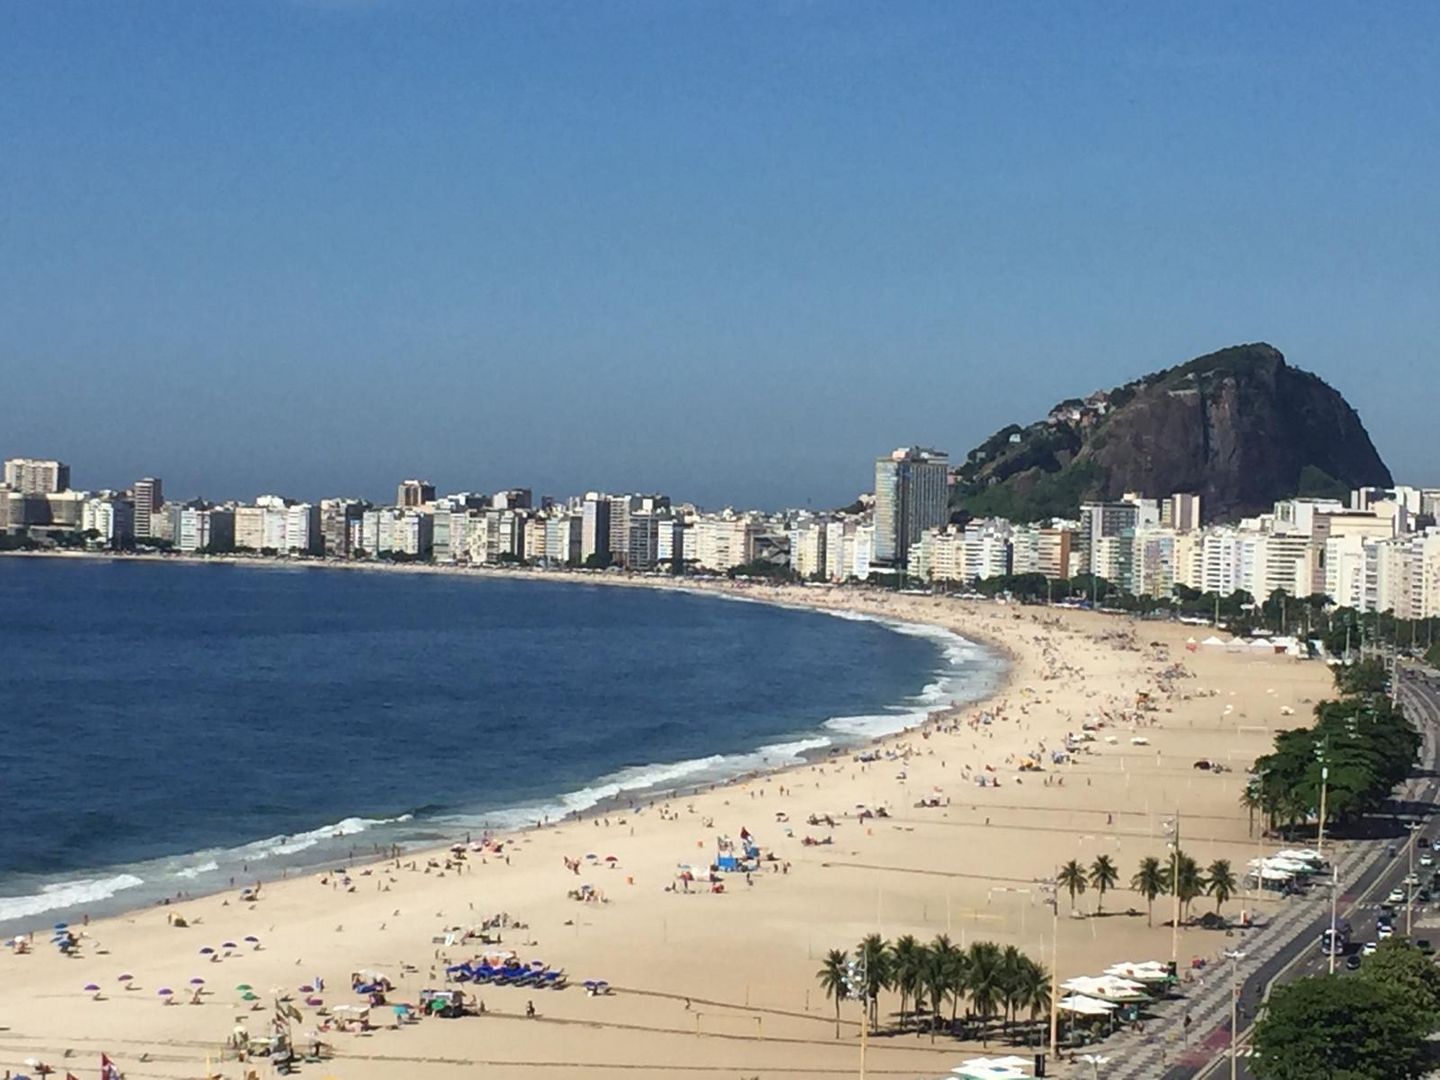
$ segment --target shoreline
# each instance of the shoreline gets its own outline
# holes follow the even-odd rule
[[[22,552],[0,552],[0,557],[95,560],[287,570],[347,570],[454,577],[466,580],[499,580],[649,589],[873,622],[897,634],[912,626],[931,642],[945,664],[944,637],[984,650],[995,667],[979,674],[984,681],[975,696],[935,705],[918,721],[885,733],[849,735],[824,726],[745,751],[708,756],[748,758],[822,738],[829,744],[793,751],[788,760],[693,783],[642,785],[599,797],[588,806],[518,824],[454,826],[455,834],[384,845],[352,845],[350,852],[316,853],[317,858],[273,865],[266,874],[247,867],[246,881],[271,885],[313,873],[323,866],[362,865],[392,848],[406,858],[442,858],[462,832],[507,842],[518,836],[608,813],[633,812],[641,803],[684,799],[745,785],[899,743],[929,723],[955,718],[962,710],[981,709],[1010,691],[1018,658],[1006,644],[985,635],[963,635],[943,625],[888,617],[845,603],[834,607],[780,594],[795,588],[812,589],[820,596],[844,595],[850,601],[885,595],[888,591],[864,586],[775,586],[765,582],[738,583],[726,578],[690,579],[609,571],[547,571],[523,568],[321,560],[232,556],[138,555],[110,552]],[[0,897],[0,901],[20,901],[42,895],[45,890],[113,883],[150,864],[225,855],[253,845],[315,838],[315,846],[351,837],[360,841],[372,827],[413,822],[410,810],[392,818],[377,818],[357,809],[340,821],[291,834],[244,840],[234,843],[65,873],[39,887],[42,892]],[[107,904],[126,890],[125,886],[100,900],[47,907],[31,914],[0,918],[0,932],[6,939],[27,933],[26,919],[48,922],[67,916],[78,919],[87,903],[100,920],[129,918],[154,909],[208,899],[235,891],[233,882],[192,893],[187,891],[138,904]],[[503,807],[477,814],[516,815],[546,805]],[[691,760],[647,763],[633,768],[681,767]],[[594,776],[579,790],[603,784],[617,773]],[[352,833],[339,832],[349,822],[365,822],[367,826]],[[563,790],[545,798],[558,802],[576,792]],[[447,824],[436,822],[430,831],[447,835]],[[182,880],[199,875],[181,870],[171,873]],[[903,702],[882,706],[888,710],[903,710]],[[895,715],[914,718],[919,709]],[[912,697],[922,696],[924,685]]]
[[[1064,980],[1125,961],[1178,959],[1186,980],[1204,981],[1235,939],[1192,921],[1171,932],[1163,900],[1154,910],[1124,885],[1141,859],[1164,853],[1166,820],[1183,810],[1187,851],[1203,866],[1223,858],[1239,869],[1262,848],[1239,801],[1248,764],[1331,687],[1327,667],[1284,656],[1191,649],[1186,627],[1094,613],[870,590],[725,584],[713,595],[823,609],[857,608],[864,617],[941,627],[1006,655],[1006,684],[955,719],[884,738],[881,753],[833,755],[701,791],[526,829],[457,862],[435,842],[433,856],[388,860],[359,851],[343,873],[304,872],[264,886],[260,903],[226,892],[90,923],[76,959],[39,945],[26,956],[0,952],[0,1056],[54,1061],[75,1047],[102,1049],[139,1080],[192,1080],[208,1056],[226,1080],[246,1080],[245,1068],[221,1050],[234,1025],[269,1028],[269,1000],[235,999],[241,984],[291,1000],[317,1028],[349,991],[347,971],[381,970],[403,1001],[445,984],[445,968],[483,952],[463,930],[502,925],[504,950],[569,971],[572,984],[604,978],[616,993],[536,992],[527,1016],[527,991],[480,986],[483,1017],[323,1035],[345,1080],[383,1080],[402,1067],[413,1080],[445,1080],[464,1064],[534,1080],[628,1080],[640,1069],[656,1075],[725,1075],[790,1080],[854,1073],[859,1011],[827,997],[815,978],[830,949],[852,949],[865,935],[1015,946]],[[987,1049],[972,1028],[961,1037],[873,1039],[868,1053],[875,1076],[945,1075],[965,1056],[1031,1052],[994,1031]],[[1104,853],[1121,872],[1109,895],[1061,895],[1054,921],[1040,884],[1070,859],[1087,865]],[[766,857],[751,874],[721,872],[713,890],[704,871],[747,828]],[[258,935],[265,951],[226,953],[219,968],[197,962],[197,948]],[[196,1008],[161,1008],[156,987],[182,987],[206,975]],[[1286,910],[1276,896],[1236,893],[1223,914]],[[323,1010],[296,986],[333,982]],[[883,1024],[894,1030],[895,995],[885,994]],[[1193,767],[1200,757],[1228,766],[1223,772]],[[1085,1074],[1052,1061],[1057,1078]]]

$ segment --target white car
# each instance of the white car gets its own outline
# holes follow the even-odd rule
[[[1419,864],[1423,867],[1431,867],[1434,863],[1434,855],[1429,851],[1424,851],[1419,858]]]
[[[1385,940],[1393,936],[1394,930],[1392,926],[1388,924],[1382,924],[1377,927],[1377,937],[1381,940]]]
[[[1406,902],[1407,898],[1406,892],[1403,888],[1397,887],[1390,891],[1387,898],[1387,902],[1394,904],[1402,904]]]
[[[1367,957],[1375,953],[1378,948],[1378,943],[1373,941],[1364,943],[1361,948],[1361,955]]]

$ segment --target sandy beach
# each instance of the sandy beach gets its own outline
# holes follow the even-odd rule
[[[237,1023],[256,1037],[267,1034],[276,990],[293,999],[301,1036],[323,1021],[300,988],[322,982],[324,1007],[355,1002],[350,973],[375,970],[395,984],[394,1001],[443,984],[445,966],[498,948],[566,970],[572,986],[561,991],[482,986],[485,1015],[390,1027],[390,1017],[375,1009],[379,1031],[323,1034],[335,1057],[303,1073],[365,1080],[404,1073],[419,1080],[486,1065],[493,1075],[538,1078],[633,1074],[770,1078],[854,1075],[858,1062],[859,1006],[846,1003],[839,1026],[815,976],[825,953],[872,933],[1014,944],[1050,966],[1053,921],[1036,884],[1067,860],[1110,854],[1121,876],[1096,917],[1094,892],[1060,900],[1058,971],[1062,980],[1124,960],[1169,960],[1172,940],[1163,898],[1149,927],[1143,899],[1126,888],[1140,858],[1165,855],[1164,821],[1181,814],[1183,847],[1203,865],[1227,857],[1239,872],[1257,848],[1239,799],[1246,768],[1279,728],[1301,723],[1331,684],[1323,664],[1186,647],[1187,627],[1087,613],[868,591],[704,585],[774,602],[833,608],[942,627],[1005,650],[1012,669],[996,697],[877,744],[880,759],[864,764],[850,753],[695,795],[606,810],[516,835],[446,866],[446,852],[362,863],[263,886],[255,903],[233,892],[89,922],[77,958],[61,957],[39,932],[33,952],[0,951],[0,1067],[30,1073],[27,1057],[80,1074],[106,1052],[129,1077],[173,1078],[270,1072],[264,1061],[243,1064],[221,1053]],[[911,1034],[870,1040],[867,1063],[873,1076],[932,1077],[948,1073],[973,1047]],[[728,874],[723,894],[679,884],[677,867],[711,863],[720,837],[738,841],[743,827],[776,859],[750,878]],[[1224,949],[1224,933],[1187,925],[1179,936],[1180,967]],[[502,944],[446,943],[446,936],[503,915]],[[1083,723],[1100,724],[1086,748],[1061,764],[1050,758]],[[578,984],[603,978],[616,992],[591,997]],[[1230,766],[1221,774],[1193,768],[1201,757]],[[239,985],[254,987],[256,1009],[243,1002]],[[805,824],[810,815],[830,815],[835,826]],[[1242,894],[1226,907],[1232,915],[1250,903]],[[860,820],[861,806],[889,815]],[[586,885],[597,899],[571,898]]]

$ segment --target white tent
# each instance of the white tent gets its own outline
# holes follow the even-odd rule
[[[995,1058],[979,1057],[968,1059],[952,1071],[955,1076],[972,1080],[1028,1080],[1031,1074],[1027,1071],[1032,1062],[1028,1059],[1013,1055]]]
[[[1095,998],[1078,995],[1072,995],[1060,1000],[1057,1006],[1060,1010],[1084,1016],[1104,1016],[1120,1007],[1115,1003]]]
[[[1097,977],[1079,976],[1061,983],[1061,988],[1076,994],[1108,1001],[1121,1003],[1149,1001],[1149,997],[1141,983],[1111,975]]]
[[[1201,644],[1205,646],[1223,646],[1227,644],[1225,641],[1216,636],[1212,635],[1203,640]]]
[[[1157,961],[1145,961],[1141,962],[1120,962],[1104,970],[1104,974],[1142,983],[1163,982],[1169,980],[1169,970],[1167,965]]]

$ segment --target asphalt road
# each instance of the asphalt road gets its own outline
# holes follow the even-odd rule
[[[1350,921],[1353,933],[1349,953],[1358,952],[1365,942],[1377,941],[1378,910],[1392,888],[1405,888],[1404,879],[1413,866],[1422,886],[1429,883],[1433,868],[1422,867],[1418,861],[1425,851],[1415,842],[1421,837],[1440,843],[1432,816],[1440,789],[1440,674],[1412,665],[1399,676],[1399,701],[1425,736],[1428,753],[1417,775],[1421,783],[1409,801],[1397,801],[1387,835],[1379,835],[1366,843],[1396,846],[1397,856],[1376,861],[1354,882],[1347,884],[1338,901],[1338,919]],[[1253,1080],[1248,1063],[1250,1025],[1271,984],[1328,972],[1329,959],[1319,945],[1320,933],[1330,925],[1329,905],[1298,933],[1283,950],[1256,970],[1245,971],[1239,997],[1240,1018],[1236,1070],[1237,1080]],[[1229,1023],[1197,1039],[1201,1041],[1184,1061],[1165,1072],[1162,1080],[1218,1080],[1229,1075]],[[1432,933],[1420,925],[1440,915],[1440,902],[1423,908],[1417,903],[1411,910],[1413,939],[1430,938],[1440,948],[1440,926]],[[1396,933],[1405,933],[1405,904],[1394,905]],[[1336,957],[1336,977],[1346,977],[1345,957]],[[1411,835],[1405,824],[1419,825]]]

